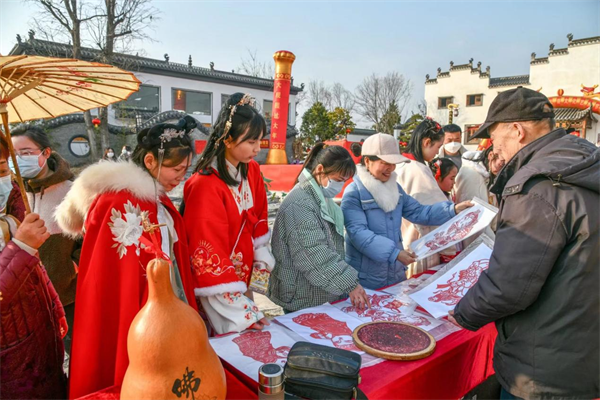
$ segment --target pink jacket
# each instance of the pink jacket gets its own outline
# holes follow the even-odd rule
[[[38,258],[31,255],[10,241],[0,253],[0,290],[1,294],[0,321],[0,375],[2,399],[27,398],[40,398],[51,399],[66,398],[66,381],[62,368],[64,353],[63,343],[60,336],[59,321],[65,314],[56,292]]]

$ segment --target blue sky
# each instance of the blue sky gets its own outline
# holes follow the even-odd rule
[[[466,63],[470,57],[491,67],[491,77],[528,74],[530,54],[535,51],[539,57],[546,56],[550,42],[558,48],[567,46],[567,33],[573,33],[575,39],[600,35],[600,0],[585,1],[505,1],[501,2],[479,1],[390,1],[330,2],[284,1],[157,1],[153,4],[163,12],[153,35],[159,42],[142,44],[147,56],[162,59],[164,53],[169,53],[171,61],[186,63],[190,53],[195,65],[206,66],[213,60],[216,69],[229,70],[238,68],[241,58],[247,56],[247,50],[255,50],[261,60],[270,61],[275,50],[290,50],[298,56],[293,68],[295,84],[317,79],[330,84],[338,81],[352,91],[370,73],[384,74],[394,70],[403,74],[414,83],[413,97],[416,101],[423,97],[425,73],[435,76],[437,67],[447,70],[451,60],[458,64]],[[17,32],[25,38],[30,20],[34,14],[31,4],[15,0],[0,0],[0,53],[7,54],[14,44]]]

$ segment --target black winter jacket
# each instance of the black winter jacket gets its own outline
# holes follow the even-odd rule
[[[455,316],[458,323],[470,330],[476,330],[490,322],[496,322],[498,334],[494,352],[494,367],[501,385],[515,396],[526,398],[598,398],[600,374],[600,296],[599,220],[600,216],[600,150],[591,143],[557,129],[531,143],[519,151],[504,167],[492,189],[501,199],[496,239],[489,267],[456,307]]]

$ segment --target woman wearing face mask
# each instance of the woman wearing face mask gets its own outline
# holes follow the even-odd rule
[[[222,109],[193,175],[185,184],[182,212],[186,226],[196,288],[195,292],[210,323],[216,333],[238,332],[247,329],[261,329],[269,323],[253,302],[251,292],[247,289],[252,289],[251,280],[254,271],[258,274],[268,274],[275,263],[270,251],[270,232],[267,220],[267,196],[258,163],[252,159],[260,152],[260,142],[266,131],[266,122],[254,106],[254,100],[249,94],[235,93],[229,99]]]
[[[39,256],[60,298],[66,313],[68,324],[73,326],[75,294],[77,283],[77,268],[81,246],[81,240],[75,239],[64,232],[57,223],[54,216],[56,207],[61,203],[72,186],[73,175],[67,162],[57,153],[52,151],[50,141],[46,133],[38,128],[32,127],[22,131],[17,131],[12,134],[12,141],[17,157],[17,163],[24,181],[28,199],[32,212],[39,214],[41,219],[44,220],[50,236],[39,249]],[[70,354],[71,333],[65,339],[65,351]]]
[[[127,145],[125,145],[124,147],[123,145],[122,151],[118,158],[118,161],[128,161],[131,159],[132,151],[131,147]]]
[[[109,147],[110,148],[105,149],[105,151],[102,159],[106,161],[117,161],[117,158],[115,154],[114,149]]]
[[[150,242],[150,236],[142,229],[142,220],[146,216],[150,223],[162,225],[156,233],[162,252],[172,260],[171,281],[174,292],[180,299],[196,309],[194,298],[186,235],[182,219],[166,194],[182,181],[191,162],[193,150],[189,133],[196,125],[194,118],[187,117],[176,124],[161,124],[140,131],[131,163],[97,163],[83,170],[68,194],[56,211],[57,219],[62,228],[71,235],[84,235],[77,292],[72,353],[70,365],[70,398],[77,398],[110,386],[121,384],[128,365],[127,336],[131,322],[146,302],[148,291],[145,268],[155,255],[142,249],[143,241]]]
[[[452,192],[455,182],[456,177],[459,171],[457,165],[449,158],[444,157],[433,159],[429,166],[434,176],[439,188],[440,188],[449,201],[453,201],[452,196]]]
[[[405,193],[403,189],[396,181],[395,169],[397,164],[409,162],[408,158],[400,155],[398,143],[391,135],[379,133],[366,139],[362,147],[362,158],[353,182],[345,189],[341,207],[343,211],[346,230],[346,261],[356,269],[362,285],[370,289],[376,289],[395,284],[406,279],[406,266],[414,262],[415,254],[403,248],[400,229],[402,218],[421,225],[441,225],[469,205],[461,203],[455,207],[453,203],[447,201],[428,206],[424,206]]]
[[[408,144],[407,152],[402,154],[412,162],[399,164],[396,168],[397,181],[406,193],[423,205],[429,205],[448,200],[446,196],[439,187],[427,163],[431,162],[438,153],[444,139],[444,133],[440,125],[430,118],[426,118],[415,129]],[[432,226],[412,223],[404,218],[402,224],[402,235],[404,248],[409,248],[411,243],[435,229],[438,226]],[[438,253],[410,265],[407,276],[419,273],[440,264],[440,254]],[[448,257],[456,254],[456,247],[452,246],[440,252]]]
[[[298,183],[285,198],[280,208],[275,221],[272,241],[276,264],[271,276],[268,297],[283,308],[286,313],[341,299],[349,295],[352,304],[362,309],[369,306],[368,298],[358,279],[357,271],[345,261],[344,238],[344,219],[343,212],[333,199],[342,189],[346,181],[354,176],[356,169],[354,161],[346,149],[340,146],[327,146],[322,143],[317,143],[310,152],[298,179]]]
[[[8,146],[4,138],[0,135],[0,292],[2,296],[2,304],[0,308],[2,332],[0,336],[0,392],[4,399],[26,399],[66,398],[66,379],[62,369],[64,354],[62,339],[68,330],[64,311],[57,294],[47,275],[44,267],[36,256],[37,250],[50,236],[38,214],[32,213],[27,215],[22,223],[13,216],[5,213],[10,193],[12,189],[11,176],[7,161],[9,157]]]
[[[478,151],[468,152],[463,155],[463,165],[456,178],[455,197],[456,201],[462,201],[476,197],[486,201],[490,204],[498,208],[498,200],[495,195],[489,192],[489,189],[493,183],[496,177],[505,164],[504,160],[493,152],[493,146],[490,147],[484,151]],[[496,221],[496,217],[483,233],[495,240]],[[477,234],[462,241],[464,248],[474,241],[480,235]]]

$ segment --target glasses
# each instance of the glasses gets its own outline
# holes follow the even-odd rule
[[[38,155],[44,150],[41,149],[22,149],[24,150],[16,151],[15,152],[16,155],[21,157],[25,156]]]

